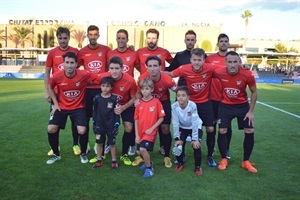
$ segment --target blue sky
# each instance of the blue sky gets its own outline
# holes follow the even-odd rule
[[[121,21],[136,20],[165,21],[169,24],[179,25],[184,22],[192,23],[193,22],[205,22],[210,24],[210,26],[218,26],[222,24],[222,31],[226,33],[232,38],[243,38],[245,35],[245,28],[244,21],[241,17],[242,12],[247,9],[252,12],[253,17],[249,19],[249,23],[247,36],[250,38],[264,38],[288,40],[293,39],[300,39],[300,28],[299,24],[300,16],[300,0],[201,0],[191,0],[187,1],[181,0],[90,0],[83,1],[73,0],[0,0],[0,23],[6,22],[10,19],[28,19],[32,18],[43,19],[54,19],[81,21],[89,21],[89,24],[102,24],[112,20]]]

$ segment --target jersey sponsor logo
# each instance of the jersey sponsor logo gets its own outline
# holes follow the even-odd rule
[[[152,93],[152,96],[155,98],[160,99],[162,96],[162,94],[158,94]]]
[[[226,94],[229,98],[236,98],[240,92],[240,90],[235,88],[224,88],[224,90]]]
[[[123,67],[122,71],[124,72],[128,72],[129,70],[129,66],[125,65],[123,65]]]
[[[60,63],[62,64],[59,64],[57,68],[61,71],[65,70],[64,69],[64,63]]]
[[[88,63],[89,71],[93,73],[97,73],[101,70],[102,66],[102,62],[100,61],[92,61]]]
[[[119,101],[123,99],[123,96],[119,95],[115,93],[112,94],[115,95],[117,97],[117,101]]]
[[[67,96],[67,99],[71,101],[75,99],[80,95],[80,91],[78,90],[68,90],[70,91],[66,91],[63,93],[66,98]]]
[[[191,84],[191,86],[194,90],[194,91],[198,92],[196,91],[201,91],[206,87],[207,83],[205,82],[198,82],[200,83],[195,83]]]
[[[126,61],[128,62],[132,59],[129,57],[130,56],[126,57]]]

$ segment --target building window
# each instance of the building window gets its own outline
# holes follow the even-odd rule
[[[249,52],[258,52],[259,50],[259,48],[251,47],[246,47],[246,49],[245,50]]]

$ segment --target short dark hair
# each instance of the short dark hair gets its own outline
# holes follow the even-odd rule
[[[161,59],[157,56],[148,56],[145,62],[147,67],[148,65],[148,61],[153,60],[159,61],[158,62],[159,66],[163,65],[162,64],[162,63]]]
[[[188,30],[185,34],[185,36],[188,35],[195,35],[193,36],[197,37],[196,33],[192,30]]]
[[[63,58],[64,62],[66,57],[70,58],[74,58],[74,59],[76,63],[78,58],[77,55],[73,52],[66,52],[63,56]]]
[[[236,56],[240,57],[238,53],[234,51],[230,51],[228,52],[227,52],[225,57],[227,57],[229,55]]]
[[[90,25],[87,30],[87,32],[91,31],[96,30],[99,32],[99,27],[95,25]]]
[[[108,66],[111,66],[109,65],[113,63],[114,64],[119,64],[121,68],[123,67],[123,63],[122,59],[118,56],[113,56],[109,61]]]
[[[229,38],[227,34],[223,33],[222,33],[220,34],[219,34],[218,38],[218,42],[219,42],[221,38],[227,38],[229,42]]]
[[[56,30],[56,35],[57,37],[62,34],[65,33],[69,38],[70,36],[70,32],[68,28],[64,27],[58,27],[57,32]]]
[[[112,77],[106,76],[108,77],[103,77],[100,82],[100,84],[107,84],[111,86],[112,88],[113,86],[115,81],[114,80]]]
[[[127,30],[123,29],[121,29],[117,31],[117,35],[119,33],[124,33],[125,34],[127,39],[128,39],[128,35],[129,35]]]
[[[147,30],[146,33],[146,37],[148,33],[153,33],[157,35],[157,39],[159,39],[159,31],[158,30],[154,28],[151,28]]]
[[[192,55],[203,56],[205,59],[206,56],[204,55],[206,55],[204,50],[200,48],[195,48],[191,50],[191,57]]]
[[[184,85],[180,85],[182,86],[179,86],[176,92],[177,95],[178,91],[182,91],[185,92],[189,97],[189,92],[188,88]]]

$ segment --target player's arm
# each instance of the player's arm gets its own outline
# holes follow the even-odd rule
[[[160,117],[153,126],[152,126],[147,130],[144,132],[149,135],[163,122],[164,117]]]
[[[170,64],[172,63],[174,59],[169,51],[168,50],[167,55],[166,61]]]
[[[135,124],[134,122],[135,128],[135,140],[136,144],[139,144],[140,143],[140,139],[138,130],[138,126],[139,120],[137,119],[135,119]]]
[[[249,125],[254,125],[254,109],[257,99],[258,93],[257,95],[257,90],[256,85],[252,85],[254,86],[249,87],[251,93],[250,106],[249,110],[246,114],[244,120],[248,118],[249,120]]]
[[[172,118],[173,133],[173,137],[175,141],[174,145],[176,146],[183,143],[182,142],[181,140],[180,142],[179,124],[179,120],[178,115],[177,115],[174,107],[172,107],[172,116],[171,120]]]
[[[51,102],[51,98],[48,91],[48,84],[50,77],[51,69],[52,68],[47,66],[45,67],[44,82],[44,87],[45,95],[44,93],[46,101]]]
[[[165,74],[166,74],[171,77],[173,78],[174,77],[172,72],[166,71],[161,72]]]
[[[60,110],[59,111],[61,110],[58,104],[57,98],[53,88],[55,87],[52,87],[49,83],[48,88],[49,96],[51,97],[53,104],[54,105],[52,109],[51,114],[52,115],[54,114],[56,110]]]
[[[177,56],[177,54],[176,54],[173,60],[169,66],[170,67],[166,67],[165,70],[166,71],[170,72],[174,70],[179,67]]]

